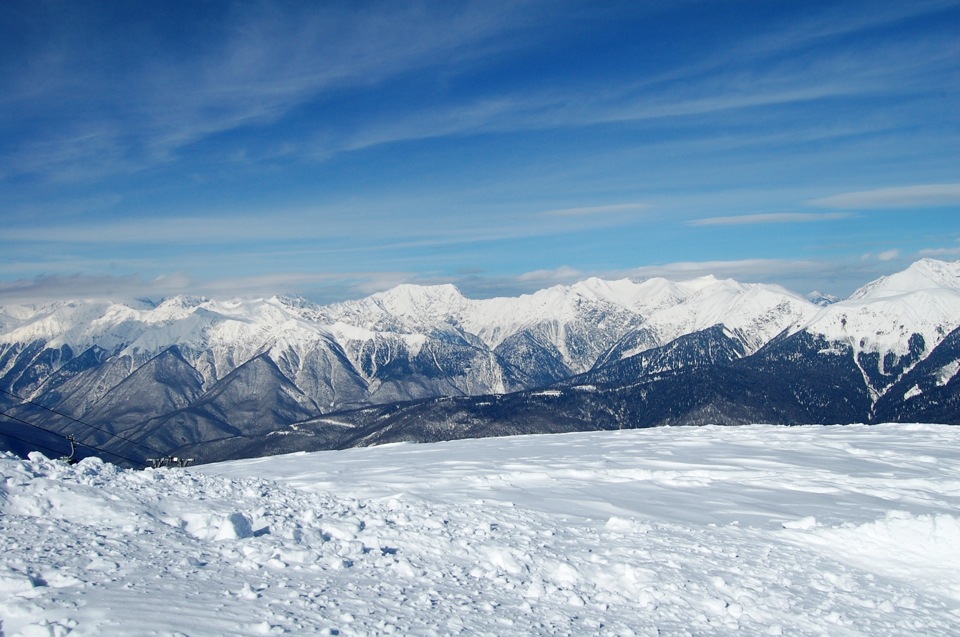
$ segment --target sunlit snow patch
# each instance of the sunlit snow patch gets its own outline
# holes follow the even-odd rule
[[[937,382],[938,386],[945,386],[960,370],[960,359],[942,367],[938,372]]]

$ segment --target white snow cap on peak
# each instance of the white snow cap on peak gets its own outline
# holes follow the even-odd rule
[[[822,307],[838,302],[840,299],[833,295],[824,293],[818,290],[815,290],[805,295],[805,298],[815,304]]]
[[[421,311],[428,308],[437,309],[444,306],[454,307],[464,302],[465,298],[454,284],[427,285],[402,284],[385,291],[375,294],[371,298],[377,300],[392,311],[401,314]]]
[[[708,287],[714,285],[720,281],[715,275],[710,274],[680,281],[685,287],[692,288],[697,288]]]
[[[628,279],[607,280],[596,277],[591,277],[573,284],[570,288],[582,294],[587,294],[596,296],[601,298],[614,299],[630,293],[637,285]]]
[[[955,290],[960,290],[960,261],[948,262],[925,258],[914,263],[903,271],[877,279],[860,288],[851,295],[850,299],[876,299],[900,295],[923,290],[945,288]]]

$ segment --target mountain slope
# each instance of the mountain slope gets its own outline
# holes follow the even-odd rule
[[[742,338],[721,324],[710,328],[680,337],[661,347],[646,349],[640,353],[625,358],[607,357],[589,372],[570,378],[560,383],[564,386],[597,384],[606,385],[623,385],[632,383],[646,376],[683,369],[689,369],[729,363],[746,355],[747,351]]]
[[[799,322],[790,328],[791,333],[806,332],[818,336],[838,346],[849,347],[874,401],[878,400],[884,393],[915,365],[931,353],[947,335],[960,326],[960,263],[947,263],[923,259],[902,272],[876,280],[859,289],[848,299],[827,306],[805,323]]]
[[[907,422],[937,422],[960,424],[960,348],[960,327],[946,336],[929,355],[905,374],[878,400],[874,416],[879,420]]]

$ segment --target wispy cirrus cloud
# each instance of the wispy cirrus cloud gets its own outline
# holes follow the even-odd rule
[[[880,261],[892,261],[896,259],[900,258],[901,251],[897,248],[890,250],[885,250],[876,256]]]
[[[334,201],[306,202],[276,206],[267,215],[255,208],[229,209],[221,205],[214,209],[201,209],[165,214],[95,216],[84,214],[85,207],[74,208],[76,214],[54,215],[49,208],[37,208],[43,214],[32,214],[34,209],[26,205],[15,221],[4,226],[3,239],[14,244],[60,246],[122,246],[124,252],[135,246],[206,246],[226,250],[242,245],[247,253],[254,244],[261,250],[311,241],[322,242],[324,252],[357,251],[376,249],[410,249],[561,235],[589,229],[627,225],[637,222],[652,207],[645,203],[618,203],[545,210],[526,209],[527,205],[512,205],[494,209],[482,209],[484,214],[439,214],[432,216],[428,224],[410,223],[425,208],[454,207],[439,195],[407,198],[372,198],[359,202],[344,197]],[[104,205],[111,205],[116,199],[103,199]]]
[[[849,209],[887,209],[944,206],[960,204],[960,183],[944,183],[881,188],[871,190],[843,193],[813,200],[809,203],[816,206]]]
[[[822,11],[814,12],[795,21],[774,35],[766,34],[759,35],[744,46],[739,52],[753,55],[774,53],[780,51],[798,49],[843,35],[880,28],[907,19],[932,14],[956,7],[956,0],[925,0],[908,3],[873,4],[870,11],[864,11],[855,5],[846,5],[842,3],[824,6]]]
[[[582,207],[556,209],[539,212],[539,216],[550,217],[588,217],[627,213],[640,212],[649,210],[651,205],[643,203],[625,203],[623,204],[617,204]]]
[[[877,259],[881,261],[891,261],[900,257],[901,255],[901,249],[890,249],[877,254]]]
[[[0,174],[41,174],[58,179],[132,172],[157,163],[174,162],[193,144],[237,129],[268,126],[304,107],[338,100],[344,91],[364,91],[424,70],[449,79],[537,40],[543,15],[536,2],[458,3],[456,11],[428,3],[380,4],[375,12],[329,4],[297,6],[239,5],[224,17],[222,27],[207,33],[202,25],[186,29],[205,44],[171,52],[149,37],[135,44],[110,38],[106,26],[79,20],[73,28],[77,35],[42,38],[44,48],[25,52],[32,65],[31,77],[45,77],[42,87],[18,77],[18,88],[0,101],[17,109],[82,113],[17,144],[16,158],[0,156]],[[366,108],[361,114],[311,126],[278,143],[300,157],[315,159],[390,143],[485,132],[512,132],[708,115],[725,112],[810,102],[835,97],[887,93],[922,75],[910,71],[922,60],[953,59],[941,41],[919,44],[906,55],[899,44],[878,45],[867,55],[806,56],[799,60],[779,59],[765,70],[755,66],[756,55],[775,56],[821,38],[936,10],[942,2],[907,8],[884,8],[866,18],[846,20],[838,30],[828,11],[802,29],[787,28],[732,48],[721,65],[710,55],[665,73],[629,75],[616,83],[579,77],[540,87],[487,85],[483,90],[443,94],[441,99],[395,103],[390,109]],[[90,60],[128,60],[105,67]]]
[[[917,254],[922,257],[927,257],[941,259],[956,258],[960,258],[960,246],[955,247],[937,248],[928,248],[919,250]]]
[[[149,165],[177,161],[179,150],[214,135],[252,125],[265,126],[310,102],[339,91],[368,88],[419,69],[446,68],[450,74],[469,68],[473,61],[525,46],[530,41],[510,35],[536,18],[522,2],[489,4],[468,1],[453,11],[431,3],[382,4],[373,12],[347,5],[319,4],[275,5],[237,4],[214,21],[196,20],[179,32],[190,44],[172,50],[164,39],[162,20],[136,40],[126,37],[126,25],[118,25],[110,12],[67,11],[59,17],[39,9],[29,17],[43,36],[24,40],[30,43],[17,52],[30,72],[4,78],[8,89],[0,99],[0,114],[38,111],[48,118],[16,143],[16,157],[0,158],[0,175],[36,174],[69,179],[131,172]]]
[[[814,260],[768,259],[737,259],[733,260],[681,261],[657,265],[643,266],[622,271],[627,277],[640,279],[658,277],[670,279],[686,279],[712,275],[723,278],[733,278],[743,281],[766,281],[789,273],[795,275],[801,273],[809,274],[826,271],[834,265]]]
[[[870,252],[862,254],[860,258],[861,262],[889,262],[899,259],[902,255],[902,250],[895,248],[886,250],[876,253]]]
[[[126,218],[85,223],[79,222],[9,227],[6,238],[11,241],[51,244],[93,244],[97,245],[168,244],[174,242],[185,244],[232,244],[249,241],[263,242],[312,238],[319,239],[334,236],[334,232],[326,226],[309,223],[310,219],[304,215],[278,215],[271,220],[258,215],[235,215],[230,217],[213,216]]]
[[[693,220],[686,223],[690,226],[719,226],[794,223],[809,223],[844,219],[857,216],[852,213],[836,212],[838,213],[768,213],[728,216],[713,217]]]
[[[556,285],[562,283],[571,283],[582,279],[586,277],[584,273],[578,269],[567,266],[562,266],[558,268],[537,270],[524,273],[518,276],[516,280],[525,284],[537,284],[543,286]]]

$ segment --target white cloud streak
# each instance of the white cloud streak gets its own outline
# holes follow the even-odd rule
[[[872,190],[844,193],[813,200],[809,203],[816,206],[848,209],[890,209],[947,206],[960,204],[960,183],[945,183],[881,188]]]
[[[228,217],[149,217],[134,219],[129,218],[97,223],[67,223],[54,225],[8,228],[5,234],[6,241],[79,244],[230,244],[247,241],[272,241],[311,238],[329,238],[335,234],[329,226],[299,215],[279,215],[269,218],[259,215]]]
[[[901,253],[900,249],[891,249],[886,251],[880,252],[877,256],[878,261],[891,261],[900,257]]]
[[[851,213],[764,213],[756,214],[705,218],[689,221],[686,225],[695,226],[719,226],[792,223],[809,223],[844,219],[857,216]]]
[[[100,27],[79,21],[64,35],[55,26],[49,40],[30,51],[31,78],[44,77],[41,89],[36,82],[18,82],[19,89],[0,98],[0,111],[70,109],[75,116],[18,146],[17,158],[0,164],[0,175],[41,174],[59,179],[93,178],[112,173],[127,173],[152,165],[176,160],[179,150],[204,138],[252,124],[267,125],[308,102],[340,90],[371,86],[418,69],[468,67],[471,62],[526,43],[510,34],[532,19],[523,2],[501,3],[466,2],[453,11],[426,3],[383,3],[370,13],[359,7],[309,3],[304,5],[240,4],[197,50],[163,50],[148,38],[133,45],[121,39],[113,39]],[[99,60],[123,60],[105,70]]]
[[[638,203],[626,203],[624,204],[618,204],[584,207],[557,209],[540,212],[538,215],[548,217],[585,217],[627,213],[646,211],[650,208],[650,204]]]
[[[135,275],[125,276],[93,275],[48,275],[12,281],[0,281],[0,306],[31,305],[67,300],[107,300],[121,302],[141,298],[158,299],[183,294],[215,298],[262,298],[292,294],[309,294],[328,301],[357,298],[406,282],[418,281],[414,274],[401,272],[361,272],[283,272],[251,276],[204,280],[197,280],[184,273],[171,273],[148,279]]]
[[[64,219],[54,218],[47,222],[21,219],[4,227],[3,240],[11,243],[90,245],[204,245],[228,247],[239,244],[298,243],[315,240],[326,251],[411,248],[557,235],[589,228],[610,227],[633,223],[651,206],[643,203],[612,204],[529,212],[517,207],[501,210],[486,210],[483,215],[454,212],[433,215],[429,224],[411,223],[410,218],[429,208],[436,210],[454,208],[455,204],[429,198],[425,199],[369,200],[361,204],[349,201],[273,208],[268,214],[247,210],[198,212],[194,215],[170,216],[144,214],[135,218],[128,216],[107,220],[78,219],[69,215]],[[544,217],[551,217],[553,223],[544,223]]]

